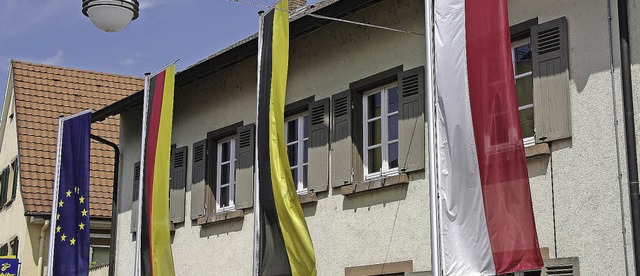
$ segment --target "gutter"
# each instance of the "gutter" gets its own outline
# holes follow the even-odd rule
[[[38,275],[44,275],[44,270],[43,272],[44,267],[43,262],[44,253],[45,239],[47,232],[48,227],[49,228],[50,220],[46,220],[41,228],[39,237],[39,241],[38,262]]]

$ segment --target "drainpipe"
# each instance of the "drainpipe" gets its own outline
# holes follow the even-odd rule
[[[640,271],[640,203],[638,181],[638,172],[636,146],[635,127],[633,105],[630,59],[629,30],[628,19],[628,5],[627,0],[618,0],[618,12],[621,60],[622,88],[622,93],[624,116],[624,121],[626,148],[627,164],[629,187],[633,243],[635,270],[637,276]]]
[[[46,220],[41,228],[39,238],[39,248],[38,267],[38,275],[44,275],[43,272],[44,267],[43,262],[45,240],[45,238],[47,234],[47,230],[50,224],[50,220]]]
[[[113,183],[112,202],[111,225],[110,251],[109,264],[109,276],[115,276],[115,260],[116,250],[117,218],[118,186],[119,164],[120,151],[116,144],[101,137],[91,134],[91,138],[99,142],[107,145],[113,148],[114,152],[114,166]]]

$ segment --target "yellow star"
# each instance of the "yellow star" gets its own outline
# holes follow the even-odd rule
[[[66,193],[66,197],[70,197],[71,196],[71,192],[69,189]]]
[[[61,200],[59,202],[59,207],[63,207],[64,202]]]
[[[72,238],[70,241],[70,245],[75,245],[76,240],[74,239],[76,238]]]
[[[60,232],[61,228],[61,226],[57,226],[56,231],[56,232]]]
[[[60,214],[56,214],[56,220],[59,220],[60,218]]]
[[[82,212],[81,211],[83,217],[86,216],[87,216],[87,210],[85,209],[83,209]]]
[[[82,196],[79,198],[79,202],[81,203],[84,203],[85,198]]]
[[[62,234],[61,239],[61,241],[65,241],[67,236],[64,234]]]
[[[79,229],[82,230],[84,230],[84,226],[86,225],[81,222],[79,225]]]

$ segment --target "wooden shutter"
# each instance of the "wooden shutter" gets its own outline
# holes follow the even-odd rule
[[[329,163],[329,112],[330,102],[329,97],[309,104],[309,119],[308,162],[308,186],[311,191],[316,192],[326,191],[328,189],[329,175],[328,167]]]
[[[352,140],[351,133],[352,129],[351,125],[352,103],[351,91],[347,90],[336,94],[332,96],[333,126],[332,132],[331,155],[331,181],[332,187],[339,187],[348,184],[352,181]]]
[[[17,192],[17,186],[19,175],[18,165],[18,161],[19,160],[15,159],[12,164],[13,174],[14,176],[12,180],[13,181],[12,186],[12,190],[11,199],[15,199]]]
[[[170,218],[172,223],[179,223],[184,222],[185,190],[186,186],[187,156],[187,147],[184,146],[179,148],[173,149],[171,166],[172,172],[170,178]]]
[[[139,196],[140,169],[140,162],[136,162],[134,165],[133,172],[132,193],[132,197],[131,220],[131,232],[136,232],[137,228],[137,219],[139,204],[138,200]]]
[[[205,178],[206,170],[207,140],[204,139],[193,144],[192,176],[191,197],[191,207],[190,216],[191,220],[197,219],[205,214],[205,188],[206,184],[204,180]]]
[[[569,57],[567,19],[563,17],[558,19],[537,25],[531,28],[533,74],[534,122],[536,137],[536,142],[545,142],[571,137],[571,125],[569,91]]]
[[[0,176],[0,208],[5,205],[7,201],[8,177],[8,167],[6,167],[2,172]]]
[[[401,172],[409,172],[424,169],[425,150],[424,147],[425,140],[424,101],[425,94],[424,87],[424,67],[417,67],[398,74],[398,91],[399,111],[398,134],[398,167]]]
[[[553,275],[576,276],[580,276],[579,269],[579,265],[578,258],[560,258],[556,259],[547,259],[543,261],[545,266],[542,271],[541,276]]]
[[[236,209],[245,209],[253,206],[254,174],[254,150],[255,146],[254,142],[255,132],[254,133],[255,126],[253,123],[248,125],[242,126],[237,129],[236,156],[236,173],[235,196],[235,205]]]

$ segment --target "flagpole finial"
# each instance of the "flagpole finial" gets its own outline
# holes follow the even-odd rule
[[[258,15],[260,15],[264,14],[264,10],[260,10],[259,12],[258,10]]]
[[[144,74],[145,76],[149,76],[152,74],[149,72],[145,72]]]

